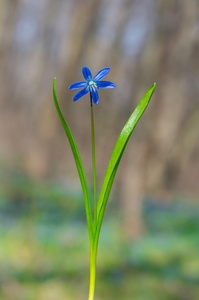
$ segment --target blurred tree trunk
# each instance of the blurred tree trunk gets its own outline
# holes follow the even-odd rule
[[[123,207],[124,223],[125,234],[128,239],[134,238],[138,238],[143,232],[144,228],[143,224],[142,209],[142,201],[144,193],[143,190],[144,186],[142,180],[143,176],[142,171],[143,173],[143,167],[142,163],[144,154],[142,145],[138,144],[133,145],[133,143],[129,145],[128,149],[125,154],[125,160],[122,177],[122,189],[121,206]]]
[[[183,180],[185,185],[185,176],[180,175],[185,173],[195,149],[199,148],[198,142],[199,138],[198,127],[198,102],[192,103],[189,102],[190,95],[196,91],[196,80],[193,76],[199,79],[199,75],[195,73],[193,65],[199,65],[199,58],[195,59],[195,55],[189,50],[199,47],[199,40],[194,31],[194,25],[197,19],[196,12],[199,8],[199,2],[195,0],[189,2],[161,0],[158,4],[158,17],[154,43],[149,45],[142,54],[142,62],[146,64],[143,67],[144,73],[138,71],[140,80],[144,81],[150,70],[153,78],[157,78],[157,87],[148,109],[150,113],[145,113],[137,127],[150,126],[147,136],[143,136],[142,146],[139,148],[139,143],[136,131],[136,140],[132,141],[131,151],[129,150],[123,173],[123,196],[121,200],[124,208],[125,224],[125,230],[129,237],[137,238],[144,229],[142,214],[142,200],[146,191],[150,192],[160,192],[167,189],[167,192],[175,187],[178,181],[179,186],[183,190]],[[191,176],[192,180],[187,178],[186,182],[190,182],[189,186],[197,186],[196,181]],[[190,79],[192,79],[193,91],[188,88]],[[153,72],[154,55],[156,55],[155,67],[156,75]],[[193,174],[197,173],[197,167],[192,169]],[[149,123],[146,126],[145,117]],[[182,180],[181,186],[179,183],[181,176]],[[138,134],[142,131],[138,128]],[[145,60],[145,55],[147,58],[147,63]]]
[[[0,2],[0,72],[1,86],[0,95],[1,101],[0,120],[1,160],[32,175],[40,177],[56,176],[76,178],[75,167],[70,148],[66,141],[63,129],[54,107],[52,96],[52,87],[53,77],[57,76],[57,91],[59,102],[77,141],[86,168],[90,173],[90,127],[88,103],[83,98],[74,106],[72,100],[74,93],[68,90],[68,86],[75,81],[83,80],[81,69],[85,64],[94,72],[104,67],[110,67],[111,71],[106,78],[116,83],[118,87],[111,91],[100,91],[100,102],[96,109],[96,132],[100,138],[96,138],[97,160],[99,176],[103,174],[110,156],[110,152],[121,128],[146,90],[156,81],[157,87],[150,104],[140,121],[127,147],[118,176],[121,186],[122,204],[125,223],[125,230],[128,236],[137,237],[144,229],[142,214],[142,200],[144,195],[165,190],[169,192],[173,189],[199,191],[198,182],[199,158],[198,116],[199,48],[198,21],[199,0],[186,1],[176,0],[145,0],[141,1],[117,0],[104,1],[90,0],[58,0],[54,2],[29,0],[25,1],[4,0]]]

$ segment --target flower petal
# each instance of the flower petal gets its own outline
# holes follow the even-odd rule
[[[87,86],[87,82],[77,82],[69,86],[69,89],[75,89],[82,88]]]
[[[96,82],[97,87],[100,89],[101,88],[105,89],[106,88],[112,88],[116,87],[116,84],[113,83],[109,81],[100,81]]]
[[[84,78],[88,81],[90,81],[92,79],[92,75],[90,70],[88,69],[90,68],[84,67],[83,67],[82,71]]]
[[[92,87],[91,91],[92,97],[92,101],[93,99],[94,104],[98,104],[99,98],[99,96],[96,88],[94,87]]]
[[[87,87],[77,93],[74,98],[73,101],[77,101],[79,98],[83,96],[89,92],[89,86],[87,86]]]
[[[95,75],[96,76],[92,79],[97,81],[103,79],[107,74],[110,70],[110,68],[105,68],[101,70]]]

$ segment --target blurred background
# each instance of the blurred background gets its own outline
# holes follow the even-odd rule
[[[92,193],[92,173],[89,99],[88,95],[73,103],[74,92],[67,87],[74,82],[83,80],[82,67],[88,66],[94,75],[104,67],[112,68],[106,78],[118,85],[114,90],[99,90],[100,102],[94,108],[96,136],[97,184],[99,192],[109,159],[119,134],[131,113],[150,86],[156,81],[157,87],[148,107],[133,133],[123,157],[113,186],[103,224],[99,244],[96,293],[97,300],[156,300],[198,300],[199,294],[199,119],[199,0],[193,0],[47,0],[0,0],[0,217],[0,300],[40,300],[87,299],[89,276],[89,247],[83,198],[76,168],[69,144],[54,106],[52,94],[53,77],[57,77],[57,95],[63,113],[76,140]]]

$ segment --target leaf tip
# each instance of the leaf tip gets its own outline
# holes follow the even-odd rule
[[[56,78],[55,76],[53,83],[53,92],[55,92],[56,88]]]
[[[152,86],[153,89],[157,88],[156,87],[156,81]]]
[[[153,93],[156,87],[156,83],[154,83],[149,90]]]

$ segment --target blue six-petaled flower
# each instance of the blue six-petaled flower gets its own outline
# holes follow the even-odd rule
[[[109,81],[101,81],[107,74],[110,70],[110,68],[105,68],[101,70],[95,75],[93,79],[92,80],[92,75],[90,70],[86,67],[83,67],[82,72],[86,82],[77,82],[69,86],[69,89],[73,89],[84,88],[74,96],[74,101],[78,100],[81,97],[89,92],[91,93],[94,104],[98,104],[99,98],[99,97],[97,89],[109,88],[113,88],[117,85]]]

